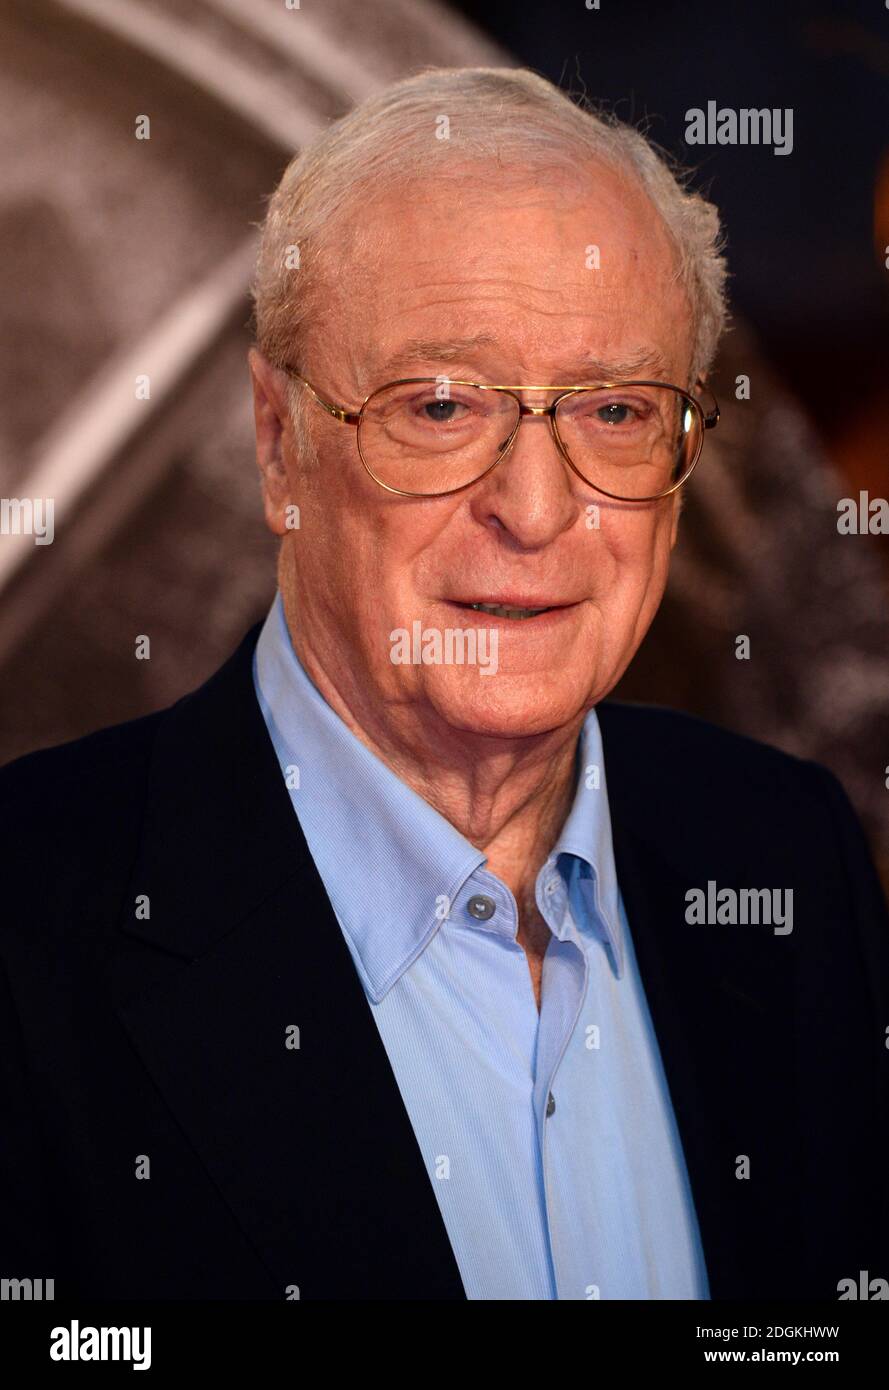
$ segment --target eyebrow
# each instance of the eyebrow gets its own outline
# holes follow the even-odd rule
[[[556,384],[562,384],[629,379],[642,373],[665,376],[667,364],[663,354],[656,349],[641,349],[620,360],[606,360],[590,355],[584,355],[563,363],[550,371],[556,376]],[[491,334],[482,333],[469,337],[440,340],[411,338],[379,367],[381,373],[398,372],[417,364],[434,365],[466,360],[473,353],[482,348],[497,348],[498,340]]]

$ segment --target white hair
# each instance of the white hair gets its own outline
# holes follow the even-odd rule
[[[321,281],[319,262],[333,239],[333,227],[354,214],[369,187],[378,192],[408,177],[429,177],[430,159],[440,166],[438,180],[451,164],[492,160],[501,172],[536,174],[555,166],[577,172],[578,161],[595,159],[634,179],[646,193],[662,220],[675,251],[676,273],[684,288],[694,328],[691,380],[708,371],[726,323],[726,270],[717,208],[687,186],[688,174],[638,130],[582,98],[573,98],[530,69],[428,68],[377,93],[334,122],[314,142],[293,157],[268,203],[252,289],[257,345],[270,362],[294,366],[303,328],[312,313]],[[301,444],[309,445],[302,413],[303,389],[290,377],[289,406]],[[434,135],[447,117],[447,139]],[[295,247],[299,247],[297,270],[292,269]]]

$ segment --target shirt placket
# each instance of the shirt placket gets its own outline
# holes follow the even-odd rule
[[[554,1297],[560,1297],[559,1258],[559,1230],[553,1219],[550,1173],[552,1158],[549,1136],[560,1120],[558,1085],[559,1067],[573,1036],[586,993],[589,967],[587,956],[568,908],[565,885],[551,856],[539,874],[536,893],[538,906],[553,934],[545,956],[541,986],[541,1005],[534,1079],[534,1101],[542,1169],[546,1231],[550,1257]],[[562,1105],[570,1104],[570,1097],[562,1097]]]

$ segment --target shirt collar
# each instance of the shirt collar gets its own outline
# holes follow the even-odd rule
[[[453,903],[469,877],[484,864],[487,857],[356,737],[315,688],[293,649],[279,590],[263,625],[254,656],[254,681],[257,697],[305,837],[368,994],[377,1003],[425,948],[441,925],[442,903]],[[611,950],[616,974],[622,974],[622,938],[599,726],[594,710],[589,711],[578,746],[578,779],[574,802],[548,862],[556,863],[566,884],[575,921],[602,938]]]
[[[578,926],[593,931],[610,948],[614,970],[619,979],[623,975],[624,957],[623,928],[614,855],[601,730],[594,707],[586,716],[579,741],[575,766],[576,788],[572,806],[550,857],[557,865],[565,881],[573,917]]]

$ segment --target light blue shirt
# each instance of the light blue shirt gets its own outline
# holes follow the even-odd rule
[[[261,631],[253,663],[257,695],[294,807],[363,987],[415,1133],[469,1299],[700,1299],[709,1297],[702,1249],[678,1132],[616,877],[600,730],[595,710],[588,713],[580,736],[577,793],[563,829],[536,882],[536,902],[553,935],[545,954],[539,1015],[524,950],[516,941],[518,914],[512,890],[485,868],[486,856],[355,737],[312,684],[292,648],[279,592]],[[479,895],[494,902],[493,915],[481,920],[467,909]],[[300,931],[328,929],[327,923],[298,923]]]

